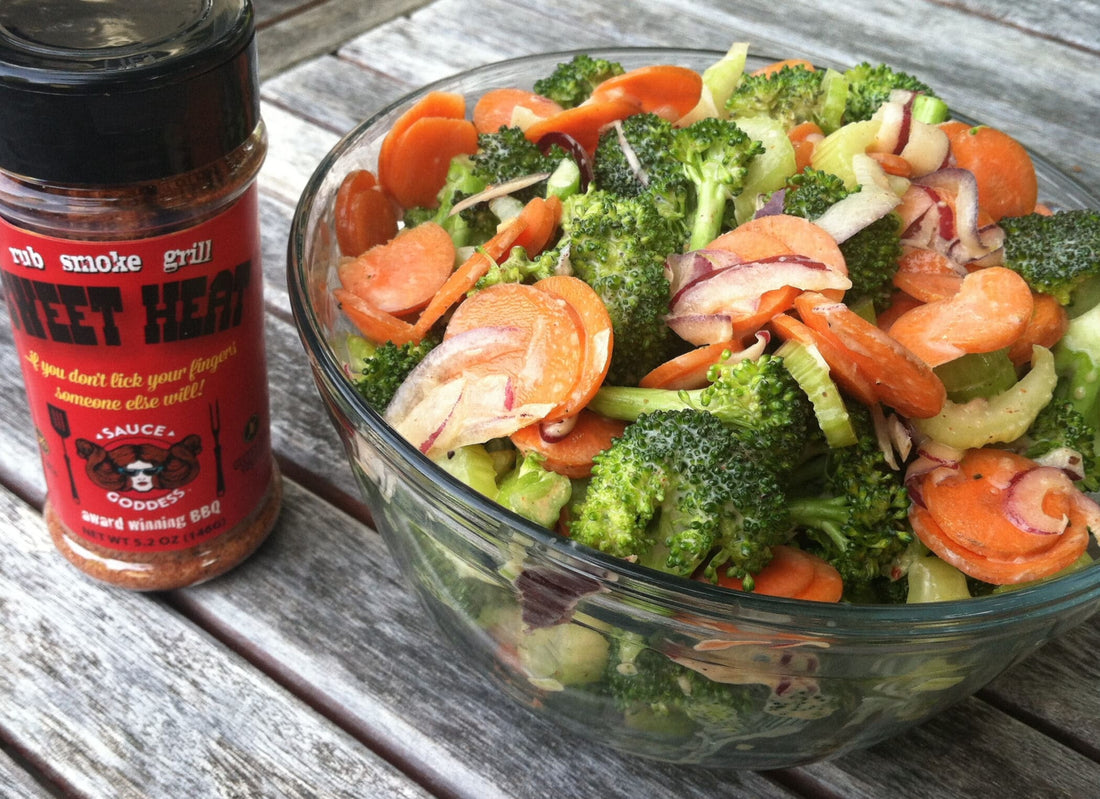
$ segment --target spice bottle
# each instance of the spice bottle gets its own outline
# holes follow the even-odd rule
[[[83,572],[105,582],[137,590],[161,590],[195,584],[225,572],[250,555],[268,535],[279,512],[282,484],[271,452],[256,176],[266,154],[266,135],[259,112],[252,7],[247,0],[3,0],[0,17],[0,273],[45,473],[47,526],[58,549]]]

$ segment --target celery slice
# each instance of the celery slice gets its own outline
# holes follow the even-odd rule
[[[702,74],[702,79],[720,116],[725,116],[725,104],[734,91],[740,84],[743,78],[749,45],[743,42],[737,42],[732,44],[728,51],[721,59],[705,69]]]
[[[783,358],[784,365],[811,401],[817,420],[829,446],[834,448],[855,445],[857,437],[841,393],[831,377],[828,365],[817,348],[811,344],[789,340],[782,344],[775,354]]]
[[[822,87],[824,91],[825,97],[821,113],[823,132],[827,134],[834,132],[841,126],[848,97],[848,80],[843,74],[833,69],[827,69],[822,79]]]
[[[979,397],[989,398],[1010,389],[1016,382],[1017,378],[1015,367],[1009,357],[1007,349],[992,352],[967,354],[936,367],[934,371],[944,384],[949,399],[957,403],[963,403]]]
[[[463,446],[442,455],[434,460],[441,468],[465,484],[491,499],[495,499],[498,493],[497,474],[493,457],[482,444]]]
[[[957,600],[971,598],[965,575],[955,567],[934,556],[926,556],[914,560],[910,565],[908,572],[908,585],[907,604]]]
[[[764,145],[764,152],[754,157],[750,163],[742,191],[733,199],[735,221],[740,224],[752,218],[756,211],[757,197],[766,196],[784,186],[787,180],[797,170],[794,148],[781,123],[768,117],[749,117],[736,120],[736,125],[751,138]]]
[[[814,169],[834,174],[842,179],[849,190],[855,190],[859,182],[852,165],[853,157],[857,154],[864,153],[875,138],[881,124],[881,120],[871,119],[845,125],[830,133],[817,145],[812,156],[811,165]]]

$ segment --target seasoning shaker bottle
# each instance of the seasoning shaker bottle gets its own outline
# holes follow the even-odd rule
[[[0,274],[45,474],[47,527],[58,550],[82,572],[106,583],[138,590],[162,590],[196,584],[225,572],[249,556],[269,534],[279,512],[282,485],[272,453],[264,343],[264,308],[256,176],[266,154],[266,135],[259,111],[253,15],[250,0],[4,0],[0,13]]]

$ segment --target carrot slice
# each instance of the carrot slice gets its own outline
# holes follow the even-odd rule
[[[795,150],[796,172],[801,172],[811,165],[813,152],[817,145],[824,137],[823,131],[819,125],[812,121],[805,121],[796,125],[788,131],[788,137]]]
[[[913,170],[912,164],[902,156],[894,153],[884,152],[868,151],[866,154],[880,165],[886,174],[901,177],[907,178],[911,177]]]
[[[815,67],[812,62],[801,58],[789,58],[775,61],[757,69],[751,73],[755,76],[764,76],[771,75],[782,70],[784,67],[795,68],[803,68],[811,71],[815,71]]]
[[[948,136],[952,156],[956,165],[973,173],[978,183],[979,206],[995,221],[1008,216],[1021,216],[1032,212],[1036,206],[1038,191],[1038,181],[1033,161],[1021,143],[1003,131],[985,125],[973,126],[954,120],[938,125]]]
[[[346,175],[338,189],[334,205],[334,225],[338,246],[342,254],[354,257],[379,244],[384,243],[398,233],[397,215],[392,202],[382,189],[373,172],[360,168]]]
[[[963,278],[947,256],[932,249],[913,247],[906,250],[898,261],[898,268],[893,277],[893,285],[910,296],[922,302],[928,302],[945,299],[954,296],[960,289]]]
[[[510,438],[519,451],[525,455],[534,452],[541,454],[545,459],[543,463],[544,468],[574,479],[582,479],[591,475],[593,460],[596,455],[610,447],[613,440],[622,435],[626,422],[607,418],[583,408],[574,418],[573,426],[566,435],[546,438],[541,424],[530,425],[512,434]]]
[[[703,84],[701,75],[696,71],[686,67],[671,65],[650,65],[627,71],[605,80],[595,87],[588,101],[595,103],[624,100],[630,102],[643,112],[654,113],[672,122],[676,121],[695,108],[701,95]]]
[[[475,104],[472,116],[475,127],[479,133],[497,133],[501,127],[511,127],[514,123],[514,115],[517,108],[527,109],[534,118],[546,118],[564,110],[557,102],[531,91],[515,87],[501,87],[492,89],[483,94]]]
[[[382,161],[379,162],[379,179],[387,193],[403,208],[422,207],[435,207],[438,203],[437,194],[444,184],[451,160],[455,155],[475,153],[478,147],[478,135],[473,123],[467,120],[445,117],[425,117],[414,122],[393,142],[387,155],[386,168],[382,170]]]
[[[545,198],[535,197],[526,204],[520,214],[522,218],[522,228],[512,243],[512,247],[522,246],[530,258],[540,254],[554,238],[561,220],[563,206],[560,198],[553,195]]]
[[[856,371],[870,383],[877,398],[903,415],[916,418],[925,418],[937,415],[946,400],[946,388],[931,367],[888,334],[844,305],[815,292],[805,292],[796,299],[795,306],[803,322],[827,338],[832,337],[840,352],[821,352],[832,369],[834,365],[828,358],[842,356],[852,362]]]
[[[1050,349],[1062,338],[1068,327],[1068,315],[1066,309],[1052,296],[1041,293],[1034,293],[1032,315],[1021,335],[1009,348],[1009,358],[1017,367],[1030,363],[1032,356],[1032,347],[1036,345]]]
[[[787,545],[774,545],[772,549],[772,558],[766,566],[752,578],[752,592],[764,595],[825,602],[836,602],[840,600],[843,590],[843,581],[838,571],[821,557],[796,547]],[[744,580],[722,574],[720,569],[718,585],[736,590],[744,590]]]
[[[1015,272],[1004,267],[993,266],[969,273],[962,281],[958,292],[951,297],[926,303],[901,315],[890,327],[890,335],[927,364],[936,366],[968,353],[985,353],[1008,347],[1018,340],[1032,318],[1034,306],[1033,294],[1025,281]]]
[[[576,314],[563,299],[530,285],[517,283],[501,283],[481,290],[470,296],[457,307],[447,325],[444,340],[477,328],[498,326],[503,323],[525,331],[527,338],[526,351],[516,351],[517,358],[493,363],[492,372],[506,374],[511,380],[511,405],[545,404],[556,408],[566,400],[577,383],[583,366],[582,333]]]
[[[648,372],[639,382],[640,387],[678,390],[702,388],[708,385],[707,375],[711,366],[719,362],[725,351],[737,351],[742,348],[739,339],[700,346],[667,361]]]
[[[789,314],[784,313],[774,316],[770,321],[770,325],[782,339],[797,341],[815,346],[829,366],[831,376],[844,392],[866,405],[876,405],[879,400],[871,381],[858,369],[855,363],[833,336],[820,333]]]
[[[1042,500],[1044,510],[1053,515],[1066,514],[1068,525],[1062,533],[1042,535],[1023,530],[1012,523],[1006,513],[1005,494],[1013,479],[1037,466],[1029,459],[1008,451],[990,447],[967,450],[956,471],[945,476],[922,477],[919,492],[924,504],[914,503],[910,510],[910,521],[920,540],[942,559],[969,575],[993,584],[1008,584],[1044,578],[1068,566],[1084,552],[1089,540],[1088,524],[1077,510],[1076,499],[1067,492],[1051,490]]]
[[[344,312],[366,338],[377,345],[390,341],[398,345],[420,340],[421,336],[415,335],[411,324],[393,315],[378,309],[351,292],[337,287],[333,292],[334,297],[340,304]]]
[[[922,304],[922,301],[917,299],[902,291],[894,291],[891,297],[889,306],[876,315],[876,323],[880,329],[888,332],[893,322],[901,315],[907,311]]]
[[[776,235],[759,230],[757,226],[744,224],[722,234],[707,245],[707,249],[723,250],[733,253],[744,261],[754,261],[781,255],[797,254],[787,243]],[[732,337],[738,339],[751,335],[764,327],[772,317],[791,308],[800,290],[794,287],[787,286],[763,293],[755,309],[747,313],[730,315]]]
[[[416,226],[404,229],[389,242],[372,247],[358,257],[340,264],[338,274],[342,286],[381,311],[400,316],[422,309],[444,284],[454,268],[456,252],[452,239],[443,227],[434,222],[428,221]]]
[[[639,112],[639,107],[635,102],[623,99],[594,102],[590,100],[581,105],[563,110],[551,116],[533,123],[525,129],[525,137],[536,144],[546,134],[554,132],[567,134],[577,141],[584,149],[590,153],[595,151],[601,133],[607,125]]]
[[[462,94],[453,92],[430,91],[399,116],[389,130],[381,143],[378,161],[378,178],[381,185],[387,185],[389,171],[395,166],[395,145],[412,124],[421,119],[435,117],[461,119],[465,117],[466,109],[466,100]]]
[[[581,370],[574,385],[559,405],[547,414],[547,420],[555,420],[573,416],[587,405],[599,389],[607,374],[613,350],[613,331],[611,318],[601,297],[584,281],[573,276],[561,275],[543,279],[535,283],[534,287],[564,301],[575,315],[581,335]]]

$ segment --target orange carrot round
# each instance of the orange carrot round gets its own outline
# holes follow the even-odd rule
[[[703,84],[702,77],[697,71],[684,67],[672,65],[650,65],[627,71],[607,79],[594,88],[588,102],[593,103],[626,100],[643,112],[653,113],[670,121],[676,121],[695,108],[701,95]]]
[[[384,192],[371,171],[360,168],[346,175],[338,189],[334,205],[334,227],[340,252],[344,255],[355,257],[372,247],[390,240],[398,232],[397,215],[391,200]]]
[[[638,112],[639,108],[635,102],[623,99],[617,99],[595,102],[590,100],[584,104],[564,110],[532,124],[526,128],[524,132],[527,139],[536,143],[546,134],[554,132],[567,134],[577,141],[589,154],[595,151],[601,133],[605,127]]]
[[[789,130],[787,135],[793,146],[795,151],[796,172],[801,172],[811,165],[813,153],[817,145],[824,137],[823,129],[814,121],[805,121],[796,125]]]
[[[393,315],[378,309],[351,292],[341,288],[336,288],[332,293],[344,312],[366,339],[376,344],[391,342],[399,345],[419,340],[421,337],[415,335],[411,324]]]
[[[908,247],[898,261],[898,268],[893,277],[893,285],[908,295],[923,302],[946,299],[955,295],[961,286],[963,277],[947,256],[934,250],[926,248]]]
[[[985,353],[1009,347],[1019,339],[1032,317],[1034,304],[1033,295],[1026,282],[1015,272],[1004,267],[993,266],[968,273],[961,282],[958,292],[950,297],[926,303],[901,315],[890,327],[890,336],[926,363],[934,367],[968,353]]]
[[[789,314],[782,313],[771,318],[769,326],[784,340],[792,340],[815,346],[829,367],[831,376],[844,392],[866,405],[875,405],[879,401],[872,383],[858,368],[854,360],[849,357],[844,348],[833,336],[820,333]]]
[[[995,222],[1003,217],[1024,215],[1032,212],[1036,206],[1038,191],[1037,177],[1033,161],[1027,151],[1019,141],[1001,130],[983,125],[973,126],[954,120],[943,123],[939,126],[948,136],[951,152],[956,165],[973,172],[978,184],[979,204]]]
[[[752,576],[752,593],[812,601],[835,602],[840,600],[843,590],[843,581],[838,571],[821,557],[796,547],[787,545],[772,546],[772,559],[761,571]],[[720,568],[718,582],[720,586],[737,590],[744,590],[744,580],[723,574]]]
[[[338,268],[338,276],[343,287],[381,311],[400,316],[422,309],[444,284],[454,268],[456,252],[452,239],[443,227],[434,222],[428,221],[414,227],[404,229],[388,242],[372,247],[353,260],[343,262]]]
[[[505,325],[523,330],[527,338],[526,351],[518,351],[504,359],[482,365],[487,373],[507,374],[512,380],[512,405],[545,404],[555,408],[567,399],[578,380],[583,366],[582,334],[576,314],[564,300],[531,285],[516,283],[501,283],[481,290],[471,295],[456,308],[447,325],[445,339],[476,328]]]
[[[478,147],[478,135],[473,123],[467,120],[443,117],[425,117],[412,123],[393,143],[385,171],[381,171],[381,159],[379,178],[385,190],[402,208],[423,207],[435,207],[438,203],[437,194],[444,184],[451,161],[456,155],[475,153]]]
[[[573,426],[563,436],[545,437],[542,424],[535,424],[521,429],[511,435],[511,441],[524,456],[534,451],[544,457],[544,468],[574,479],[582,479],[590,476],[594,457],[611,446],[612,440],[622,435],[626,422],[607,418],[583,408],[573,419]]]
[[[1066,309],[1052,296],[1041,293],[1033,293],[1033,314],[1021,334],[1009,349],[1009,358],[1017,367],[1030,363],[1032,356],[1032,347],[1036,345],[1050,349],[1061,339],[1067,330],[1069,321]]]
[[[517,108],[527,109],[535,118],[546,118],[561,111],[562,107],[554,101],[534,92],[516,87],[499,87],[485,92],[476,102],[471,116],[478,133],[497,133],[501,127],[509,127],[513,125],[513,117]]]
[[[547,420],[555,420],[573,416],[587,405],[599,389],[607,375],[613,350],[613,331],[611,318],[601,297],[584,281],[573,276],[561,275],[543,279],[535,283],[534,287],[564,301],[575,316],[580,331],[581,367],[575,383],[559,404],[547,414]]]
[[[395,153],[396,144],[412,124],[421,119],[432,117],[439,117],[455,119],[465,118],[466,100],[461,93],[451,92],[431,91],[421,98],[399,116],[395,121],[381,143],[378,161],[378,175],[379,183],[384,186],[388,185],[390,172],[399,165],[396,162],[398,157]]]
[[[870,383],[877,398],[903,415],[916,418],[926,418],[936,415],[946,402],[946,390],[941,380],[928,365],[888,334],[841,303],[835,302],[819,293],[807,292],[800,295],[795,305],[803,322],[827,338],[832,337],[840,352],[822,352],[831,369],[834,365],[829,356],[844,358],[852,363],[856,371]]]
[[[707,375],[711,366],[719,362],[725,351],[736,351],[742,348],[738,340],[731,340],[701,346],[666,361],[649,372],[639,382],[639,386],[645,388],[656,388],[677,390],[702,388],[709,384]]]
[[[764,234],[780,241],[788,252],[814,259],[840,274],[847,275],[848,271],[844,256],[834,238],[826,231],[805,218],[786,214],[773,214],[749,220],[719,237],[708,246],[732,251],[751,261],[738,248],[738,237],[748,237],[757,234]]]

